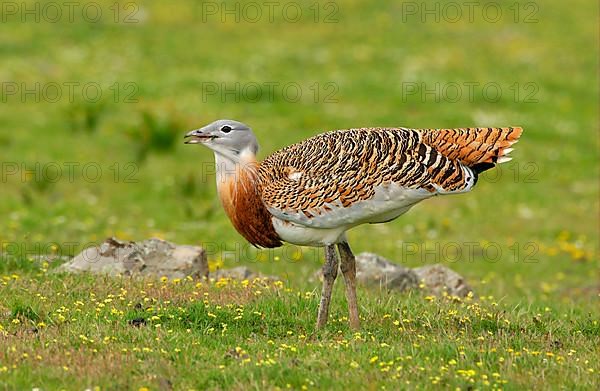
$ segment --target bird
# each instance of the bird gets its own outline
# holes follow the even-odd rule
[[[214,152],[218,195],[226,213],[235,229],[250,243],[259,248],[273,248],[282,246],[284,242],[302,246],[324,247],[323,284],[317,316],[316,329],[326,327],[333,285],[340,269],[344,279],[351,329],[361,328],[356,291],[356,261],[347,239],[347,231],[359,225],[390,222],[405,213],[416,204],[433,196],[466,193],[474,188],[481,173],[511,159],[509,155],[522,133],[522,127],[482,127],[443,129],[425,129],[397,127],[370,127],[328,131],[276,151],[261,161],[256,160],[259,147],[257,137],[248,125],[234,120],[222,119],[185,133],[185,144],[202,144]]]

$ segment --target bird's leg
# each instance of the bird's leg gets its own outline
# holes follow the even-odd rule
[[[338,248],[341,260],[341,270],[343,274],[345,282],[345,288],[349,311],[349,321],[352,329],[360,329],[360,323],[358,309],[356,291],[356,268],[355,257],[346,241],[338,244]]]
[[[322,268],[323,278],[323,283],[322,294],[318,314],[316,327],[319,329],[323,328],[327,322],[329,309],[329,305],[331,300],[332,288],[337,275],[338,267],[338,259],[334,245],[327,245],[325,248],[325,263]]]

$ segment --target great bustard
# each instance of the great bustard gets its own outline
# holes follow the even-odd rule
[[[332,131],[315,136],[274,153],[261,162],[256,161],[258,142],[250,128],[242,123],[230,120],[219,120],[186,134],[187,144],[203,144],[215,152],[218,194],[226,212],[237,231],[255,246],[270,248],[281,246],[283,241],[299,245],[325,246],[325,262],[323,268],[323,286],[317,321],[317,329],[326,325],[333,284],[338,270],[337,246],[341,260],[340,268],[345,280],[350,326],[359,328],[359,318],[355,286],[355,258],[347,242],[345,231],[360,224],[388,222],[408,211],[413,205],[432,196],[468,192],[476,184],[479,173],[510,159],[507,155],[522,133],[520,127],[440,129],[366,128]]]

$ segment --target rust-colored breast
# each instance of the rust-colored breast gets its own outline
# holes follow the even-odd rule
[[[272,248],[282,246],[281,240],[274,229],[272,222],[272,217],[265,207],[260,196],[260,187],[253,173],[255,169],[251,168],[239,168],[235,176],[232,176],[223,182],[219,187],[219,195],[224,208],[234,227],[245,239],[255,246],[260,247]]]

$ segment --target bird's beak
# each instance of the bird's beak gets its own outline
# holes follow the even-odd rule
[[[185,144],[195,144],[202,143],[216,138],[218,137],[214,135],[206,134],[203,130],[203,128],[199,129],[196,129],[189,132],[184,136],[184,139],[186,139]]]

